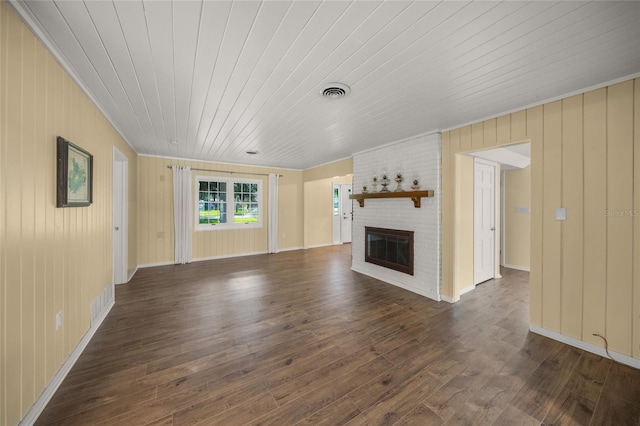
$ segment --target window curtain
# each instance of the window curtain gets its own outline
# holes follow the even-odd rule
[[[278,194],[279,174],[269,174],[268,201],[268,253],[278,253]]]
[[[192,212],[191,169],[187,166],[172,166],[173,174],[174,204],[175,249],[175,264],[181,264],[190,263],[192,258],[192,234],[191,230]]]

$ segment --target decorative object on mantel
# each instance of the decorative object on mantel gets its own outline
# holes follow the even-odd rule
[[[389,185],[390,181],[388,178],[386,173],[383,173],[382,179],[381,182],[382,188],[380,192],[382,193],[389,192],[389,189],[386,187]]]
[[[411,188],[415,191],[419,189],[420,187],[418,179],[414,179],[412,183]]]
[[[403,190],[401,184],[403,180],[403,177],[401,173],[397,173],[395,180],[397,184],[397,186],[395,192],[402,192]]]
[[[377,192],[377,185],[378,181],[377,176],[374,175],[372,179],[372,192]]]
[[[367,194],[368,192],[367,187],[365,184],[362,188],[362,194]]]
[[[358,201],[360,207],[364,207],[364,200],[370,198],[411,198],[414,204],[414,207],[419,208],[421,207],[421,198],[426,197],[434,197],[434,190],[403,191],[399,192],[392,192],[387,190],[386,192],[370,193],[353,194],[349,196],[350,199],[354,199]]]

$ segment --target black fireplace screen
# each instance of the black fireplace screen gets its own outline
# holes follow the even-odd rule
[[[414,246],[413,231],[407,231],[369,227],[365,227],[365,240],[366,244],[365,255],[365,261],[412,275],[413,275],[413,268]]]

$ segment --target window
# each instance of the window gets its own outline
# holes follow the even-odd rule
[[[262,180],[209,177],[198,176],[196,180],[197,192],[196,196],[197,202],[196,230],[235,229],[253,227],[262,227],[262,207],[261,198]]]

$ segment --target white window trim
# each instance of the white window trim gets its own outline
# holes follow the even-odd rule
[[[238,178],[230,177],[208,176],[196,176],[195,180],[194,205],[195,203],[194,231],[211,231],[230,230],[257,229],[263,227],[263,202],[264,198],[263,189],[263,181],[259,179]],[[231,187],[231,191],[227,190],[227,200],[234,200],[234,194],[233,189],[234,183],[258,184],[258,222],[241,223],[231,222],[215,224],[199,224],[199,182],[202,180],[209,181],[226,182],[228,190]],[[233,204],[233,201],[227,203]]]

